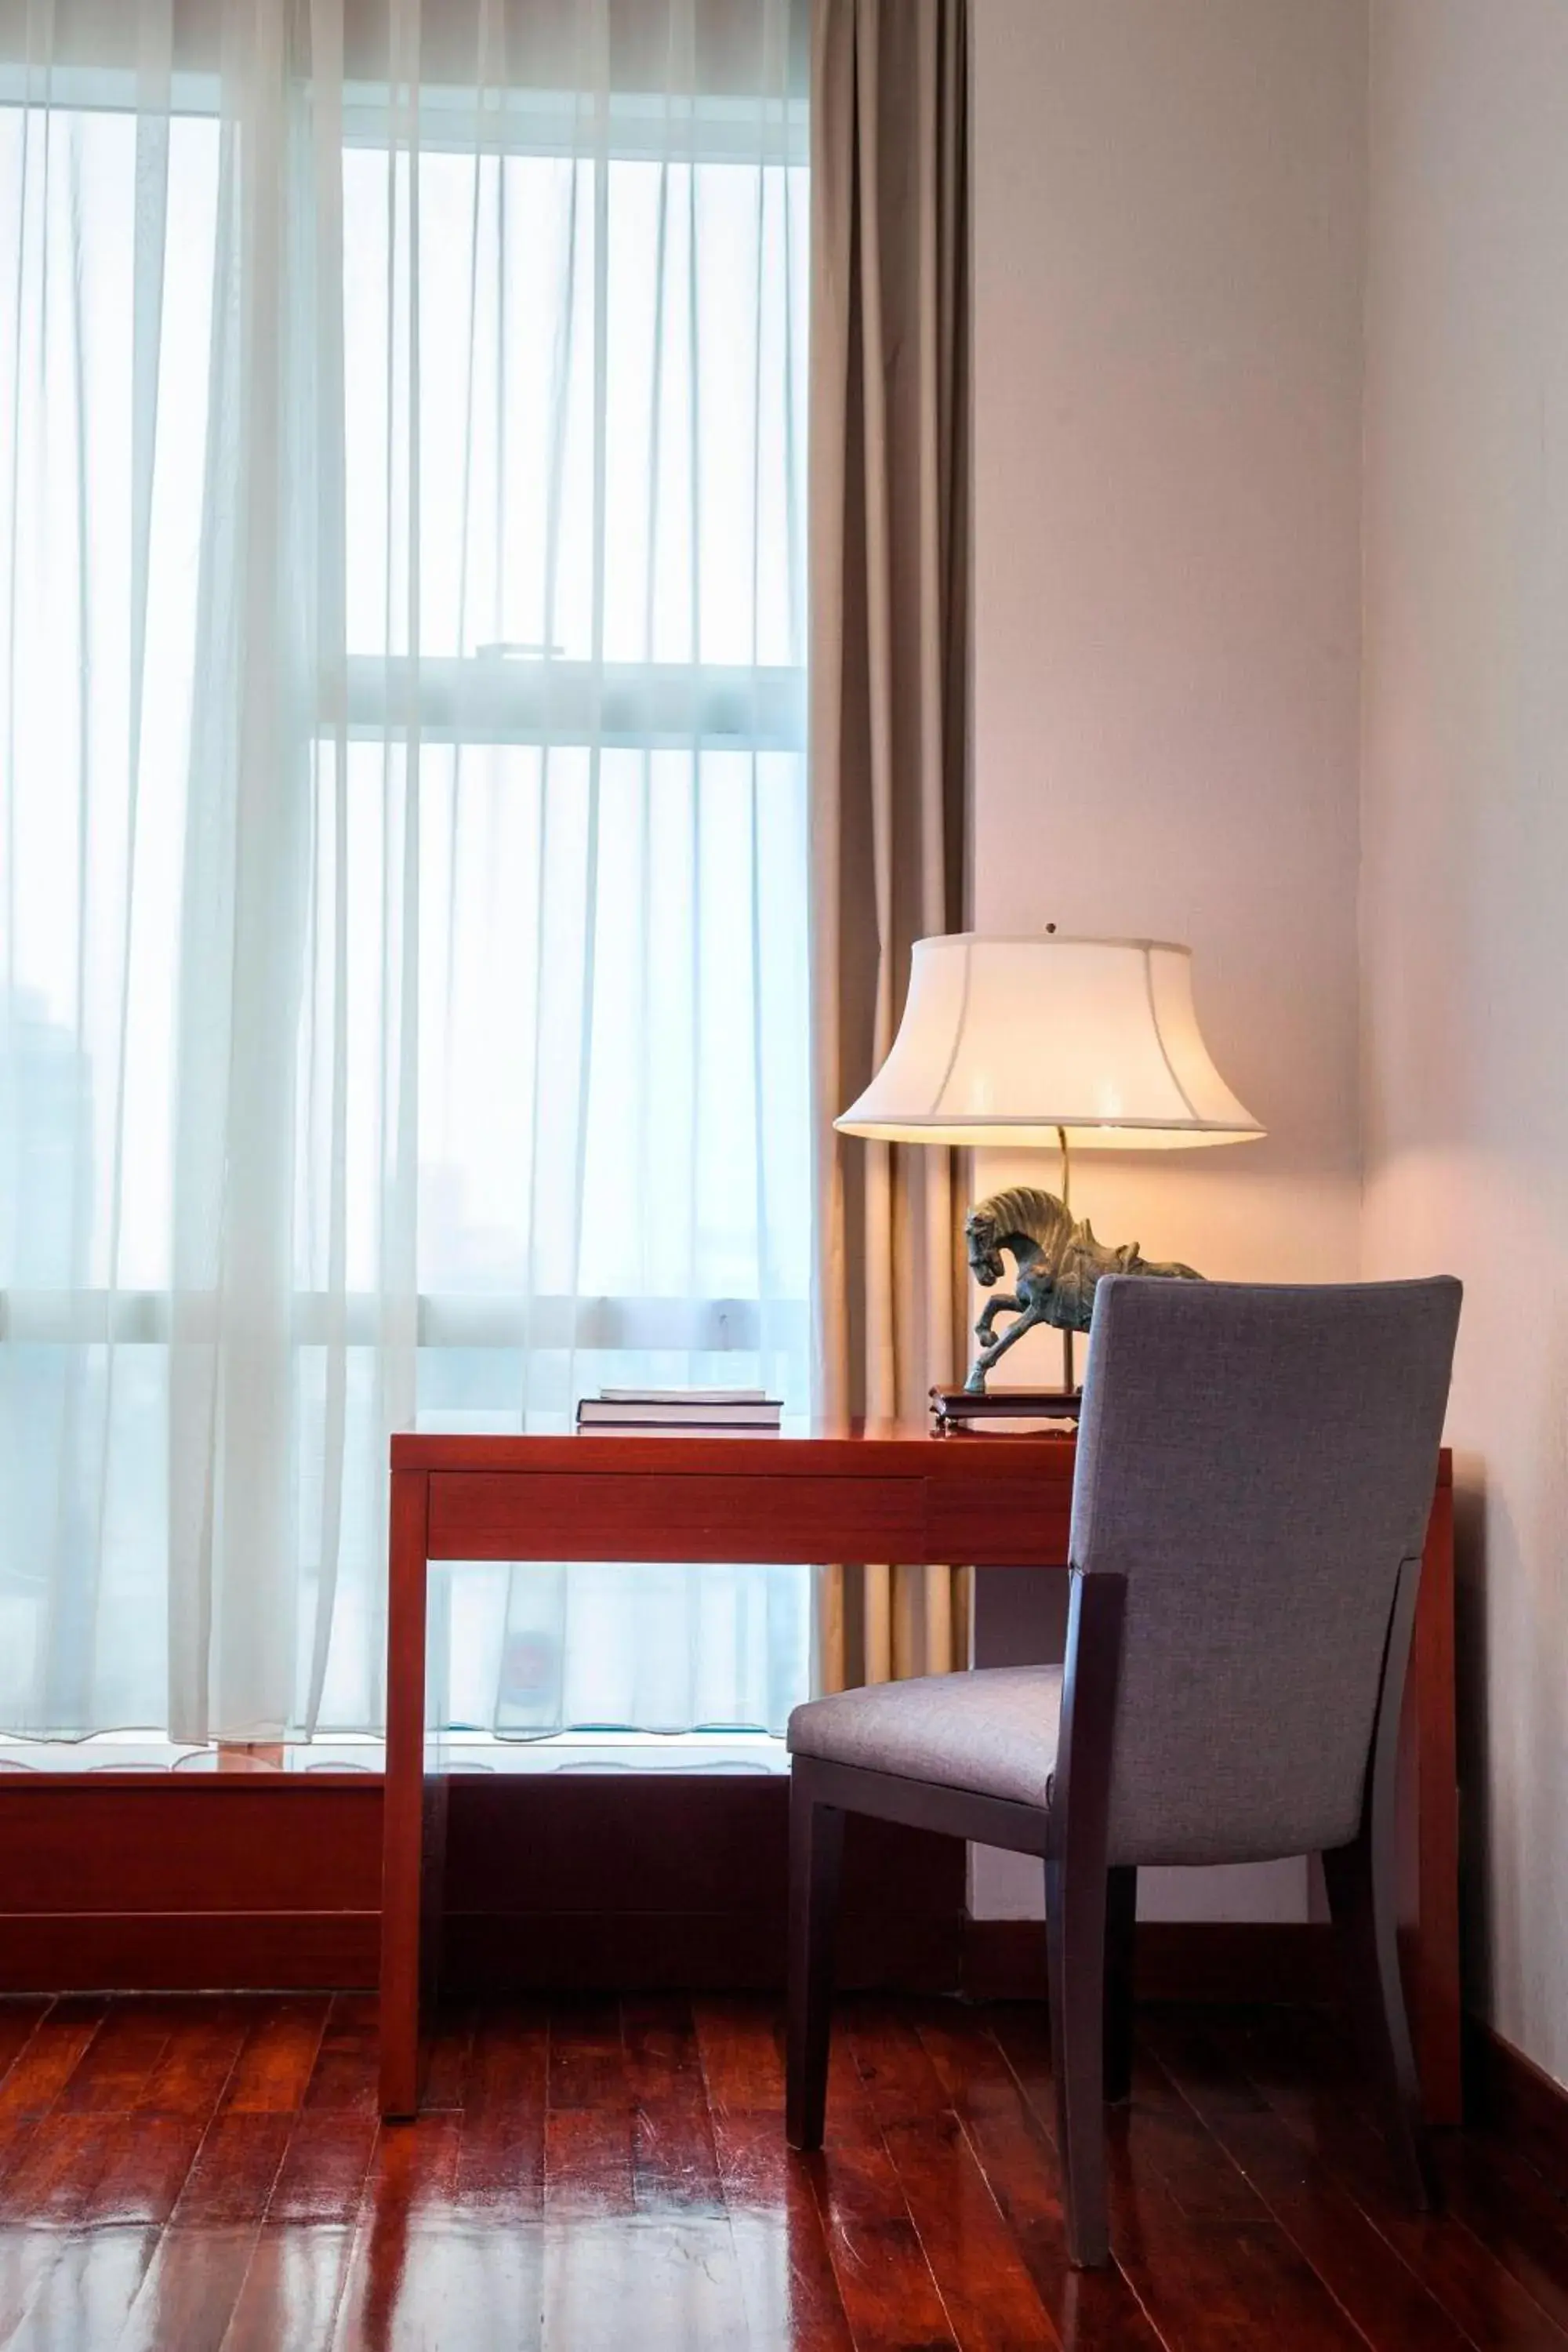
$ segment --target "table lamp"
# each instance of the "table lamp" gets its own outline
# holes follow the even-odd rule
[[[1095,1285],[1105,1272],[1198,1279],[1192,1267],[1144,1261],[1135,1243],[1107,1248],[1070,1213],[1071,1147],[1130,1150],[1215,1144],[1257,1139],[1265,1131],[1223,1081],[1203,1041],[1193,1007],[1189,948],[1154,940],[1059,937],[1051,926],[1042,937],[945,935],[916,941],[905,1012],[889,1052],[868,1087],[835,1124],[846,1135],[907,1143],[1052,1149],[1060,1154],[1061,1195],[1018,1187],[975,1203],[964,1227],[970,1268],[982,1286],[993,1288],[1004,1272],[1003,1250],[1016,1259],[1015,1291],[992,1297],[974,1328],[981,1345],[963,1393],[983,1397],[991,1365],[1027,1330],[1044,1323],[1062,1330],[1065,1394],[1074,1393],[1072,1333],[1089,1328]],[[1015,1318],[998,1338],[994,1318],[1005,1312]]]

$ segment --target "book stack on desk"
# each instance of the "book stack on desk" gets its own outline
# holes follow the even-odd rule
[[[575,1413],[578,1433],[681,1431],[710,1433],[730,1432],[754,1434],[777,1433],[782,1424],[783,1403],[759,1389],[602,1389],[596,1397],[580,1399]]]

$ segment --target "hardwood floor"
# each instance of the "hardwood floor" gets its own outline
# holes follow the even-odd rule
[[[554,2352],[1011,2352],[1040,2346],[1110,2352],[1372,2347],[1383,2352],[1568,2352],[1568,2189],[1488,2135],[1450,2136],[1441,2151],[1447,2210],[1419,2221],[1395,2205],[1333,2022],[1309,2012],[1149,2010],[1141,2014],[1134,2098],[1111,2125],[1113,2270],[1075,2276],[1064,2258],[1044,2015],[1037,2009],[860,2000],[840,2005],[824,2154],[805,2160],[784,2150],[778,2005],[753,1998],[553,2000],[454,2016],[436,2055],[427,2111],[416,2125],[382,2129],[375,2116],[374,2002],[298,1996],[0,2001],[0,2347],[34,2352],[381,2352],[381,2347]]]

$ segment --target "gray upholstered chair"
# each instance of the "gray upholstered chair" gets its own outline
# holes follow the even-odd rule
[[[1391,2151],[1412,2200],[1428,2202],[1429,2178],[1394,1944],[1392,1813],[1399,1714],[1461,1293],[1453,1279],[1348,1286],[1244,1286],[1111,1277],[1097,1292],[1077,1463],[1070,1542],[1071,1591],[1065,1664],[972,1672],[845,1692],[802,1706],[792,1715],[792,1876],[787,2133],[795,2147],[818,2147],[823,2134],[838,1858],[846,1810],[915,1823],[1043,1858],[1055,2090],[1071,2260],[1090,2266],[1108,2259],[1102,2101],[1126,2095],[1131,2059],[1131,1950],[1139,1865],[1228,1864],[1320,1852],[1372,2076],[1383,2095]]]

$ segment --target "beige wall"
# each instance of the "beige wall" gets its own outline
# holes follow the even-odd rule
[[[1358,1249],[1356,888],[1359,676],[1359,490],[1366,19],[1363,0],[978,0],[975,107],[976,785],[974,921],[983,929],[1061,928],[1173,937],[1194,946],[1199,1013],[1221,1068],[1270,1131],[1260,1146],[1080,1162],[1078,1198],[1102,1234],[1233,1277],[1325,1279],[1354,1273]],[[1303,1901],[1303,1869],[1268,1874],[1177,1874],[1151,1891],[1158,1908],[1291,1914]],[[982,1908],[1016,1907],[1035,1893],[996,1860],[976,1882]],[[1006,1647],[1008,1595],[993,1579],[982,1598],[982,1645]],[[1042,1339],[1018,1350],[1016,1376],[1052,1378],[1057,1360]],[[979,1177],[1053,1181],[1049,1167],[994,1158]]]
[[[1196,948],[1200,1011],[1222,1067],[1271,1129],[1265,1146],[1152,1162],[1083,1161],[1079,1196],[1105,1233],[1231,1276],[1459,1271],[1468,1286],[1450,1426],[1462,1470],[1461,1655],[1469,1997],[1542,2066],[1568,2080],[1568,10],[1560,0],[976,0],[976,925],[1170,933]],[[1203,1876],[1152,1888],[1158,1908],[1289,1914],[1302,1902],[1301,1871]],[[1029,1622],[1021,1589],[991,1579],[982,1596],[980,1649],[989,1658],[1049,1641],[1049,1612]],[[1034,1883],[987,1861],[974,1888],[984,1911],[1032,1906]],[[1040,1171],[994,1160],[980,1181]]]
[[[1376,1276],[1450,1267],[1467,1281],[1451,1425],[1471,1504],[1460,1563],[1468,1997],[1539,2063],[1568,2081],[1568,10],[1560,0],[1373,0],[1367,390],[1363,949],[1367,1025],[1365,1268]]]

